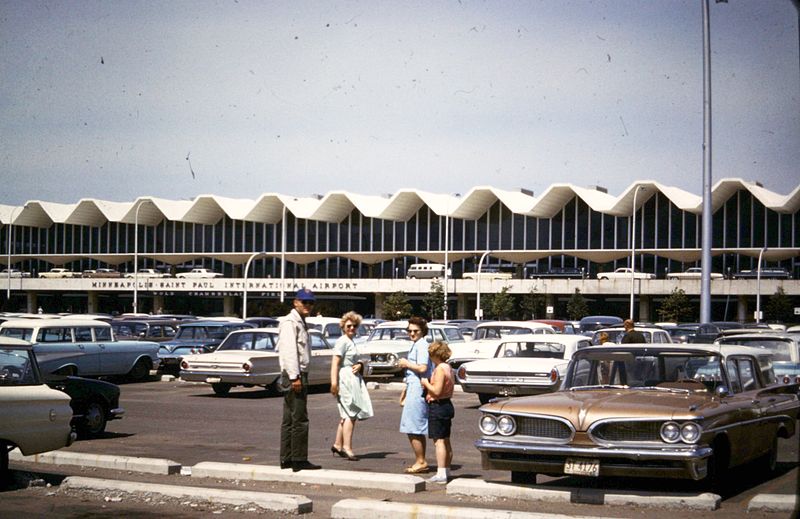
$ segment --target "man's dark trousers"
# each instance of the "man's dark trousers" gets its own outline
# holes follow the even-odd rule
[[[308,384],[308,373],[301,373],[302,390],[297,393],[291,390],[284,394],[283,416],[281,426],[280,460],[282,464],[286,463],[307,461],[308,457],[308,440],[309,422],[307,408]]]

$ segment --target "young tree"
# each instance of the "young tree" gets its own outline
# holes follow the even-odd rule
[[[770,297],[765,307],[764,313],[767,320],[785,323],[792,321],[793,317],[793,310],[791,298],[785,294],[783,287],[778,287],[774,295]]]
[[[407,297],[403,291],[397,291],[388,295],[384,301],[383,308],[383,318],[393,320],[408,318],[412,315],[412,306],[409,302]]]
[[[514,296],[508,293],[509,287],[503,287],[500,292],[493,294],[489,294],[484,304],[487,311],[488,316],[497,320],[509,319],[513,315],[515,303]]]
[[[431,283],[431,290],[423,297],[423,306],[427,315],[428,320],[432,320],[443,316],[444,310],[444,291],[442,283],[438,280],[433,280]]]
[[[589,314],[589,309],[586,300],[577,287],[574,293],[570,298],[567,304],[567,315],[572,320],[579,320]]]
[[[677,322],[685,321],[690,318],[693,314],[691,303],[683,290],[678,288],[674,288],[671,294],[666,297],[658,311],[659,316],[662,321]]]
[[[545,295],[538,292],[535,286],[529,293],[524,295],[521,300],[520,305],[522,312],[522,319],[540,319],[545,317],[546,304]]]

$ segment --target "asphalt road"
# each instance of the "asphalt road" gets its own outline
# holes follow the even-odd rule
[[[279,434],[282,400],[259,389],[236,388],[226,397],[216,397],[209,386],[178,381],[166,382],[154,381],[123,385],[121,404],[127,411],[124,419],[111,422],[102,438],[76,442],[68,451],[170,459],[187,467],[203,461],[270,465],[278,465]],[[332,503],[346,497],[366,497],[404,501],[558,513],[631,517],[674,518],[675,510],[620,508],[585,504],[555,505],[525,502],[500,502],[447,496],[443,489],[429,490],[420,494],[395,496],[384,492],[334,489],[314,486],[295,488],[289,484],[212,482],[176,476],[153,476],[63,467],[44,468],[40,465],[12,462],[12,468],[36,474],[17,473],[18,486],[0,493],[6,512],[14,510],[35,515],[60,515],[64,517],[103,517],[113,509],[115,515],[136,517],[150,514],[175,517],[220,516],[212,510],[188,509],[180,503],[166,503],[161,508],[151,503],[110,503],[100,498],[59,494],[51,488],[23,488],[27,479],[41,477],[55,485],[66,474],[180,484],[227,486],[302,494],[315,500],[313,517],[326,517]],[[316,388],[309,397],[310,431],[310,459],[328,469],[351,470],[362,472],[401,473],[413,460],[407,438],[397,431],[401,409],[397,402],[399,391],[379,389],[371,392],[376,417],[356,425],[354,449],[361,459],[353,462],[332,455],[330,451],[338,419],[334,398],[323,388]],[[714,512],[691,512],[696,517],[748,516],[755,519],[763,515],[745,512],[748,501],[759,493],[795,494],[798,490],[798,436],[780,443],[778,476],[766,481],[753,477],[747,468],[734,471],[720,509]],[[483,479],[491,481],[510,481],[508,472],[486,471],[480,467],[480,456],[471,443],[478,437],[479,404],[475,395],[457,393],[454,399],[457,414],[453,425],[454,477]],[[599,478],[595,480],[539,477],[539,485],[577,488],[588,487],[633,491],[691,492],[695,489],[690,482],[652,480]],[[429,464],[434,465],[433,447],[429,445]],[[762,516],[776,519],[788,516],[774,513]],[[75,509],[75,515],[64,515],[64,511]]]

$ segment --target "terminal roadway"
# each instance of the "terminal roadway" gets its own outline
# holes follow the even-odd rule
[[[0,491],[3,515],[99,518],[112,514],[125,517],[211,517],[249,515],[230,506],[199,505],[188,499],[155,498],[153,493],[138,499],[116,497],[118,493],[59,491],[57,486],[66,475],[173,485],[185,485],[305,495],[313,501],[312,517],[329,517],[334,504],[346,498],[375,499],[385,502],[464,507],[488,510],[511,510],[573,516],[674,518],[676,513],[686,517],[687,510],[596,504],[603,495],[619,494],[667,496],[698,493],[697,487],[687,482],[662,480],[548,478],[540,475],[538,487],[547,489],[566,488],[572,503],[545,503],[485,494],[480,497],[454,496],[442,486],[427,485],[427,490],[412,494],[380,489],[300,483],[195,478],[176,475],[163,476],[124,471],[12,461],[16,481],[10,490]],[[147,382],[123,384],[121,404],[127,411],[124,419],[110,422],[102,438],[78,442],[62,451],[73,453],[170,459],[188,468],[206,461],[272,467],[277,466],[282,399],[259,389],[236,388],[226,397],[216,397],[208,385],[153,379]],[[365,480],[378,479],[384,474],[400,474],[413,461],[406,436],[397,431],[400,413],[398,384],[382,384],[371,392],[376,416],[356,425],[354,448],[361,460],[352,462],[332,455],[330,449],[339,416],[332,396],[323,388],[315,388],[309,398],[310,430],[310,459],[327,470],[345,471]],[[735,471],[718,510],[692,510],[691,517],[789,518],[793,512],[747,512],[748,503],[756,496],[766,494],[797,495],[798,485],[798,436],[781,442],[778,474],[770,480],[756,479],[747,469]],[[452,436],[454,452],[453,476],[463,483],[499,482],[508,487],[509,473],[483,470],[473,442],[478,436],[479,405],[475,395],[457,392],[454,398],[456,410]],[[26,487],[25,481],[40,478],[54,485],[50,487]],[[432,444],[429,448],[429,464],[435,464]],[[268,512],[260,516],[279,517],[282,513]],[[297,473],[309,477],[316,473]]]

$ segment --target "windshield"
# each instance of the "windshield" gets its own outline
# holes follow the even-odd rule
[[[732,344],[741,345],[764,349],[771,353],[774,361],[781,362],[789,362],[794,360],[792,357],[792,347],[797,348],[794,341],[789,339],[769,338],[741,338],[734,336],[718,341],[722,344]]]
[[[496,357],[517,357],[540,358],[551,358],[564,359],[565,345],[554,342],[507,342],[500,345]]]
[[[232,333],[225,339],[219,347],[217,351],[224,350],[266,350],[271,351],[275,349],[275,344],[277,340],[277,334],[265,332],[243,332],[241,333]]]
[[[544,333],[544,328],[541,329],[515,326],[510,326],[497,325],[493,326],[481,326],[475,329],[473,339],[497,339],[504,336],[513,335]]]
[[[32,328],[4,328],[0,330],[0,335],[7,337],[19,339],[29,341],[31,340],[32,332]]]
[[[719,355],[700,353],[693,354],[673,351],[655,353],[644,350],[606,352],[599,348],[592,348],[575,353],[565,381],[565,389],[578,389],[608,385],[637,388],[644,387],[649,388],[656,387],[698,390],[712,390],[717,386],[725,383]]]
[[[10,386],[36,384],[36,377],[32,363],[28,351],[9,349],[0,349],[0,386]]]
[[[369,341],[380,340],[410,340],[405,328],[397,327],[386,327],[384,328],[375,328],[370,334],[367,340]]]
[[[626,333],[624,329],[619,329],[617,330],[606,330],[602,332],[595,332],[592,338],[592,343],[596,345],[601,343],[599,342],[600,333],[606,333],[608,337],[608,341],[607,342],[620,344]],[[649,343],[652,342],[652,332],[644,330],[637,330],[644,336],[645,342]]]

